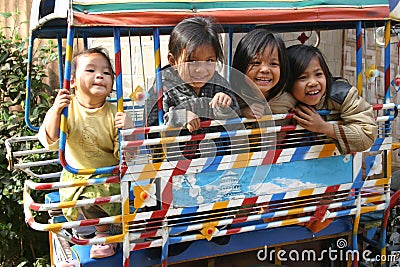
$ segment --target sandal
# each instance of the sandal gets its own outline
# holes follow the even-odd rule
[[[118,243],[109,243],[105,244],[93,244],[90,250],[90,258],[96,259],[109,257],[114,255],[116,252]],[[102,234],[100,234],[95,237],[104,237],[108,235]]]

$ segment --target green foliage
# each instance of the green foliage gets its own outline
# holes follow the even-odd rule
[[[1,134],[0,145],[0,266],[46,266],[46,257],[49,253],[47,233],[34,231],[25,224],[22,202],[22,195],[24,182],[27,178],[27,174],[17,171],[11,172],[7,171],[7,162],[4,149],[4,142],[7,138],[21,136],[34,135],[35,133],[27,127],[24,121],[25,98],[26,94],[27,61],[28,57],[27,53],[28,41],[19,37],[19,30],[22,23],[16,24],[19,11],[13,13],[0,13],[7,21],[12,20],[16,26],[10,27],[0,27],[0,130]],[[32,125],[40,125],[47,110],[52,103],[54,98],[50,86],[44,82],[46,75],[46,68],[49,63],[57,59],[56,47],[51,40],[35,50],[32,67],[30,68],[32,93],[31,97],[31,110],[30,121]],[[38,218],[43,220],[46,218]]]

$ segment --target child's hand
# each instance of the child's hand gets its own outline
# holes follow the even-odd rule
[[[307,130],[318,133],[322,133],[333,138],[336,138],[333,127],[334,126],[324,120],[323,119],[314,108],[309,106],[300,104],[298,107],[293,109],[295,114],[293,118],[298,122],[298,124]]]
[[[123,112],[117,112],[114,119],[114,125],[116,128],[123,129],[133,128],[134,126],[132,119],[131,120],[130,116]]]
[[[200,127],[200,118],[194,113],[190,111],[187,111],[187,119],[186,128],[190,131],[188,132],[192,132],[199,129]]]
[[[220,92],[213,97],[213,98],[209,104],[212,108],[221,107],[225,108],[230,106],[232,102],[232,100],[230,96],[224,93]]]
[[[264,114],[264,106],[260,104],[256,103],[254,103],[250,105],[250,106],[243,109],[243,116],[247,118],[252,118],[252,119],[256,118],[257,119],[261,118]]]
[[[54,109],[57,114],[61,114],[62,110],[69,105],[71,100],[71,96],[69,90],[67,89],[60,89],[55,99],[53,106]]]

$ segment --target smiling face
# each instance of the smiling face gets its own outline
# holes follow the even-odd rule
[[[305,104],[312,106],[317,105],[326,91],[326,77],[322,69],[319,61],[317,57],[314,57],[310,62],[307,67],[304,71],[295,81],[293,85],[293,89],[292,93],[295,98],[299,101]]]
[[[113,84],[113,72],[108,60],[102,54],[96,53],[89,54],[85,54],[79,55],[75,76],[71,80],[71,86],[76,88],[76,94],[80,104],[88,108],[95,107],[101,107],[104,103],[107,97],[111,92]]]
[[[209,44],[204,44],[194,49],[190,56],[186,60],[186,52],[181,53],[178,59],[174,59],[170,53],[169,57],[169,61],[172,66],[176,66],[178,73],[182,80],[191,86],[194,90],[199,91],[213,76],[215,74],[217,58],[215,50],[213,46]]]
[[[270,90],[279,82],[280,76],[280,64],[278,50],[277,48],[270,49],[269,47],[266,47],[262,54],[255,57],[250,61],[246,71],[246,74],[254,84],[256,84],[258,88],[267,99]]]

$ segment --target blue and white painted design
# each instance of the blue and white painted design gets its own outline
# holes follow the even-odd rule
[[[296,191],[311,188],[323,187],[345,183],[353,182],[352,167],[353,160],[351,155],[338,156],[300,161],[287,162],[279,164],[265,165],[254,167],[232,169],[223,171],[216,171],[193,174],[188,173],[181,175],[173,176],[173,202],[175,207],[186,207],[234,199],[251,197],[292,191]]]

